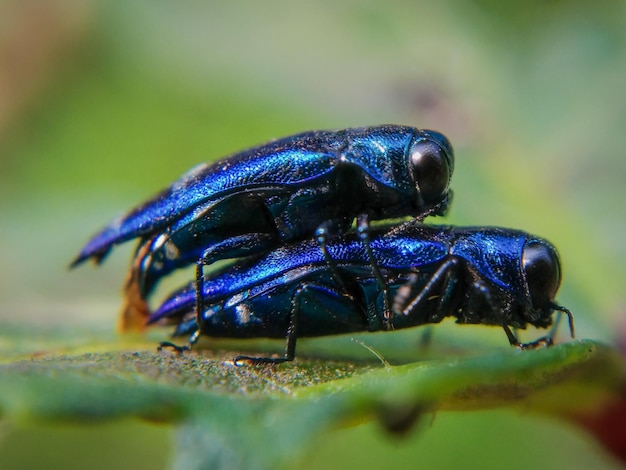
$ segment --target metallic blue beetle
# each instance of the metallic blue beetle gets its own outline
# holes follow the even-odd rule
[[[144,298],[159,279],[173,270],[199,260],[206,264],[222,259],[240,257],[272,249],[283,243],[311,237],[317,229],[342,233],[349,229],[356,216],[365,215],[372,220],[411,216],[422,219],[428,215],[444,214],[448,204],[450,180],[454,165],[453,150],[448,140],[438,132],[394,125],[385,125],[334,131],[312,131],[277,140],[216,162],[195,167],[154,198],[112,222],[90,240],[71,265],[75,266],[90,258],[102,261],[113,246],[137,237],[141,238],[127,285],[129,291],[134,284],[139,298]]]
[[[280,358],[236,357],[235,361],[267,362],[276,363],[293,360],[297,338],[365,331],[391,330],[438,322],[449,316],[457,317],[457,323],[496,325],[504,328],[511,344],[523,348],[552,343],[552,334],[528,344],[520,344],[509,328],[524,328],[528,325],[546,329],[551,323],[554,310],[568,314],[573,337],[573,320],[570,312],[553,301],[560,284],[560,264],[556,250],[546,241],[521,231],[499,228],[463,228],[428,226],[416,223],[409,223],[389,229],[374,230],[366,237],[353,233],[327,240],[325,246],[335,265],[328,263],[317,242],[312,240],[282,246],[271,252],[241,261],[211,274],[202,283],[202,299],[197,298],[195,283],[168,298],[150,318],[149,323],[164,322],[177,324],[175,336],[191,334],[189,345],[181,348],[169,343],[162,344],[179,350],[188,349],[201,336],[244,338],[260,337],[286,338],[285,354]],[[373,262],[380,272],[394,301],[393,312],[386,312],[386,293],[374,275]]]

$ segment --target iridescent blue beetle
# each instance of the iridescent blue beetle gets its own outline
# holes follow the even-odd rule
[[[356,216],[365,215],[372,220],[411,216],[421,219],[429,215],[443,214],[448,206],[450,180],[454,165],[453,150],[448,140],[438,132],[394,125],[385,125],[334,131],[312,131],[277,140],[216,162],[197,166],[152,199],[112,222],[90,240],[71,265],[77,265],[90,258],[102,261],[113,246],[138,237],[140,241],[126,286],[128,301],[132,308],[142,309],[141,304],[158,280],[175,269],[201,260],[202,264],[209,264],[220,259],[241,257],[272,249],[284,243],[312,236],[317,231],[343,233],[349,229]]]
[[[553,301],[562,279],[557,251],[546,241],[521,231],[499,228],[463,228],[428,226],[416,223],[409,223],[394,228],[374,230],[370,233],[352,233],[326,240],[325,247],[334,264],[329,264],[317,241],[311,240],[282,246],[271,252],[240,261],[201,280],[201,298],[197,297],[195,283],[173,294],[150,318],[149,323],[164,322],[177,324],[174,336],[191,335],[189,345],[181,348],[170,343],[161,343],[179,350],[188,349],[201,336],[240,338],[266,337],[287,339],[284,356],[279,358],[238,356],[235,361],[280,363],[294,359],[297,338],[367,331],[390,330],[441,322],[446,316],[456,317],[457,323],[495,325],[504,329],[511,344],[524,348],[552,343],[552,333],[529,344],[520,344],[510,328],[526,328],[528,324],[543,329],[551,325],[553,312],[558,311],[568,314],[572,338],[574,334],[572,314]],[[388,312],[386,297],[389,293],[394,300],[392,312]],[[385,281],[385,288],[381,288],[376,269]]]

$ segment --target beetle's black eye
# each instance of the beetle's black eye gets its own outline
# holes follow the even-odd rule
[[[428,139],[421,139],[414,142],[410,150],[410,163],[413,176],[415,183],[419,190],[422,198],[426,202],[439,202],[447,192],[451,174],[453,167],[453,158],[452,149],[446,138],[442,135],[428,130]]]
[[[554,298],[561,282],[561,272],[559,258],[555,249],[545,241],[533,239],[527,242],[523,251],[522,263],[533,306],[538,307],[544,306]]]

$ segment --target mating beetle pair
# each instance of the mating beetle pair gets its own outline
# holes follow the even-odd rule
[[[402,328],[441,321],[445,316],[455,316],[460,323],[479,323],[503,326],[511,344],[520,345],[509,327],[549,327],[554,309],[567,313],[574,333],[570,312],[552,302],[560,282],[560,264],[555,249],[545,241],[521,232],[506,229],[430,227],[417,222],[426,216],[445,214],[450,197],[449,184],[454,165],[453,151],[447,139],[437,132],[392,125],[336,131],[315,131],[284,138],[207,165],[197,166],[153,199],[111,223],[85,246],[72,266],[89,258],[101,261],[114,245],[139,236],[140,240],[127,283],[128,305],[150,324],[164,319],[177,325],[176,335],[191,334],[190,345],[201,335],[231,337],[284,337],[287,342],[284,357],[278,359],[241,357],[235,359],[256,362],[280,362],[293,359],[297,337]],[[196,282],[172,296],[150,316],[144,302],[158,280],[175,269],[196,262]],[[399,226],[369,231],[368,221],[394,218],[412,216],[418,220]],[[204,277],[203,266],[226,258],[241,258],[232,265]],[[356,232],[349,231],[356,217],[359,221]],[[549,344],[551,336],[539,340]]]
[[[445,137],[439,133],[402,126],[379,126],[338,131],[313,131],[281,139],[240,153],[212,164],[203,164],[194,168],[154,198],[112,222],[88,242],[71,266],[76,265],[91,257],[100,262],[115,245],[139,236],[140,240],[127,283],[126,323],[144,322],[148,312],[144,300],[158,280],[173,270],[200,260],[206,265],[221,259],[241,257],[270,250],[284,243],[312,236],[316,230],[343,233],[349,229],[355,217],[363,214],[374,220],[411,216],[419,218],[445,212],[448,202],[448,187],[454,164],[451,146]]]

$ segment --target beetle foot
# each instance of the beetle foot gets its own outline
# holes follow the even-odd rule
[[[534,341],[527,343],[519,343],[517,346],[522,350],[532,349],[536,349],[540,347],[550,347],[554,344],[551,336],[544,336]]]
[[[165,341],[166,342],[160,342],[158,347],[157,350],[158,352],[162,352],[164,348],[172,348],[176,353],[181,354],[187,351],[191,351],[191,346],[189,344],[182,346],[177,345],[173,343]]]
[[[503,325],[504,330],[508,338],[511,345],[518,348],[522,350],[536,349],[540,347],[551,347],[554,343],[552,334],[547,335],[539,338],[534,341],[526,343],[520,342],[507,325]]]
[[[252,364],[279,364],[284,362],[294,360],[285,357],[279,358],[266,358],[260,357],[240,356],[236,356],[233,360],[234,365],[238,367],[242,367],[241,361],[249,362],[247,363]]]

